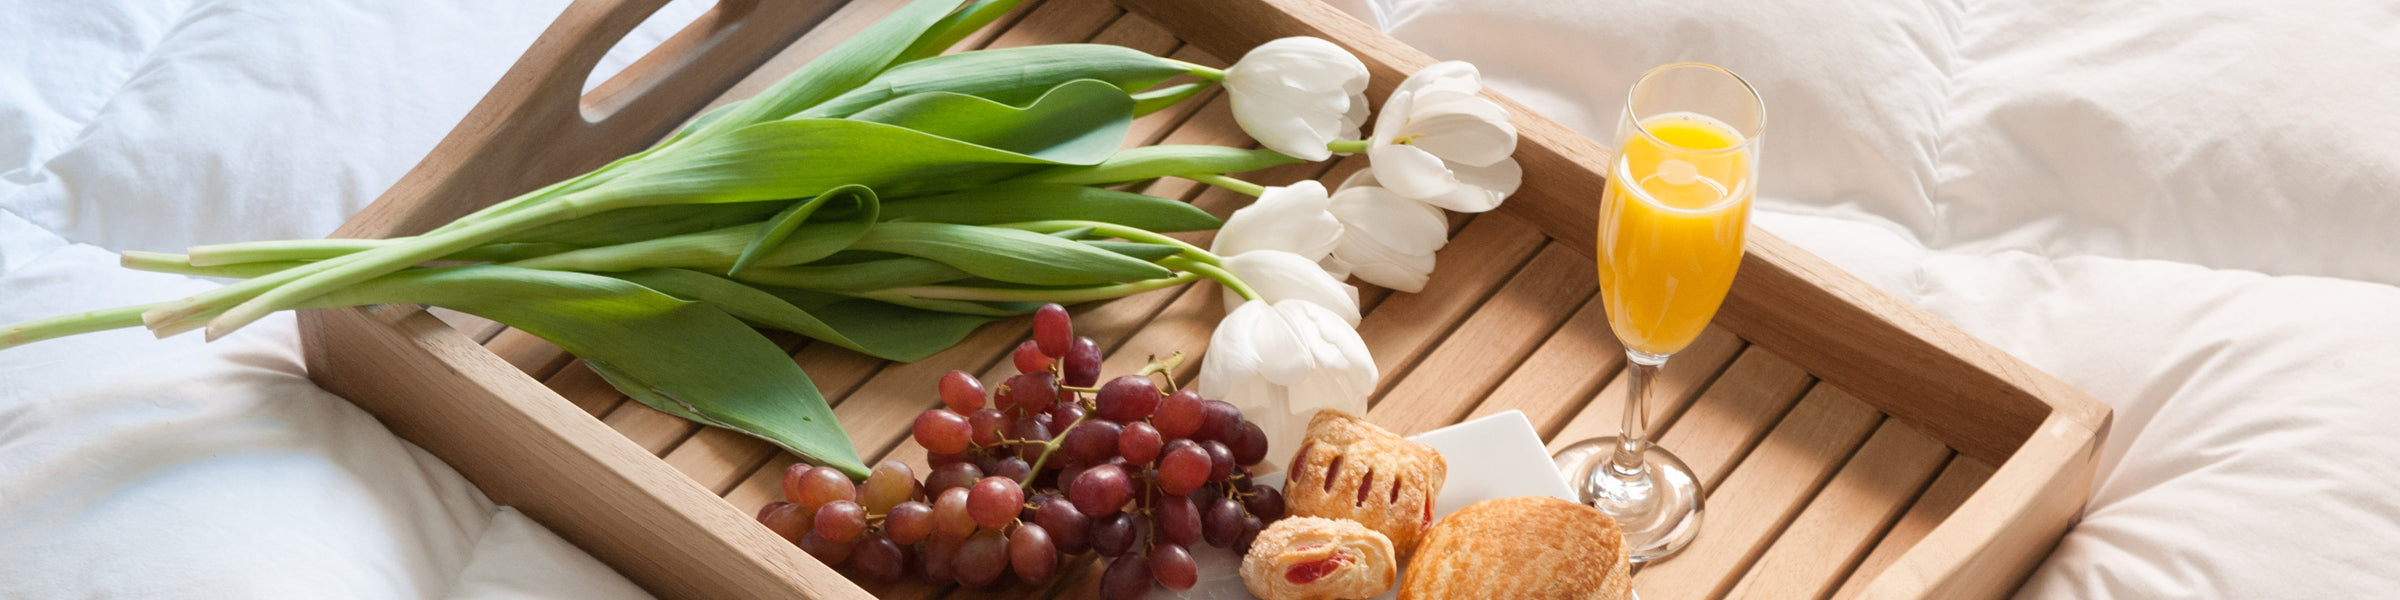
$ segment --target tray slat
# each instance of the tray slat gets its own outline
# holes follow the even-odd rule
[[[1739,599],[1823,598],[1832,593],[1849,572],[1953,454],[1948,448],[1899,421],[1887,419],[1774,543],[1728,596]]]
[[[1697,536],[1711,543],[1695,543],[1676,555],[1646,566],[1635,574],[1634,585],[1645,600],[1669,600],[1718,597],[1723,594],[1862,442],[1882,418],[1873,408],[1829,386],[1817,386],[1761,441],[1758,449],[1742,459],[1716,488],[1707,489],[1707,515]],[[1694,463],[1693,468],[1704,473],[1721,469]]]

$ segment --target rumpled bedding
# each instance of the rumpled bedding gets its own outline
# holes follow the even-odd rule
[[[1725,64],[1760,86],[1770,111],[1758,223],[2104,400],[2118,411],[2084,519],[2021,591],[2023,597],[2378,598],[2400,583],[2400,435],[2400,168],[2400,12],[2384,0],[2138,2],[2119,0],[1772,2],[1339,0],[1335,3],[1437,57],[1475,61],[1493,86],[1594,138],[1609,141],[1626,87],[1647,67],[1687,59]],[[0,322],[188,294],[206,281],[114,269],[113,250],[175,251],[195,243],[321,236],[390,185],[450,129],[564,5],[562,1],[0,1]],[[446,466],[303,378],[292,320],[284,315],[213,344],[117,331],[0,352],[0,597],[637,598],[642,592],[516,512],[495,506]],[[602,71],[627,63],[706,5],[678,0],[612,52]]]
[[[1681,60],[1718,63],[1746,76],[1769,106],[1757,223],[2099,398],[2116,410],[2084,518],[2018,593],[2023,598],[2389,598],[2400,578],[2400,392],[2400,208],[2400,58],[2400,5],[2383,0],[2141,2],[2106,0],[1776,2],[1338,0],[1336,4],[1434,56],[1480,64],[1489,84],[1595,139],[1611,140],[1627,88],[1648,67]]]

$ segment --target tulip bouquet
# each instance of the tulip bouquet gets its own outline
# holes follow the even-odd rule
[[[984,322],[1032,311],[1043,303],[1096,301],[1208,279],[1223,285],[1229,308],[1203,364],[1200,389],[1252,412],[1283,449],[1299,426],[1288,418],[1324,406],[1361,410],[1378,374],[1355,328],[1361,313],[1349,276],[1404,291],[1420,290],[1448,233],[1441,210],[1487,211],[1515,188],[1514,133],[1499,106],[1475,96],[1481,85],[1472,66],[1446,62],[1412,76],[1387,103],[1372,137],[1364,137],[1366,68],[1336,45],[1312,38],[1277,39],[1222,71],[1109,45],[1065,44],[942,54],[944,50],[1010,10],[1021,0],[915,0],[753,98],[710,112],[651,148],[408,238],[250,242],[192,247],[186,254],[124,253],[126,267],[240,280],[191,298],[61,316],[0,329],[0,348],[102,329],[145,327],[162,337],[202,329],[213,340],[279,310],[400,303],[442,306],[494,320],[547,339],[581,358],[631,399],[682,418],[748,433],[857,478],[868,472],[808,375],[754,328],[777,328],[888,360],[914,361],[951,346]],[[1225,86],[1240,124],[1267,149],[1161,145],[1121,150],[1132,119],[1187,100],[1213,84]],[[1332,193],[1315,181],[1268,189],[1225,175],[1360,151],[1374,164]],[[1171,175],[1260,196],[1223,222],[1187,204],[1115,188]],[[1206,250],[1162,234],[1222,228]]]

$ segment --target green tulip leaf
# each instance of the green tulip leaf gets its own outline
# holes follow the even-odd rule
[[[810,200],[796,203],[768,220],[757,236],[749,241],[728,269],[729,273],[739,273],[784,244],[801,225],[830,201],[843,201],[844,205],[858,210],[853,214],[863,217],[856,222],[871,223],[877,219],[878,200],[872,190],[864,186],[848,185],[830,190]]]
[[[852,115],[851,119],[891,124],[954,140],[1032,155],[1111,155],[1122,145],[1134,105],[1131,97],[1107,82],[1085,79],[1061,83],[1027,105],[1014,106],[971,95],[938,91],[908,95]],[[1127,119],[1101,127],[1090,127],[1092,115],[1111,115],[1123,113]]]
[[[1111,185],[1169,176],[1196,174],[1223,174],[1253,171],[1303,161],[1269,150],[1254,150],[1208,145],[1157,145],[1122,150],[1097,165],[1058,167],[1044,170],[1018,178],[1024,181],[1087,185]]]
[[[1120,46],[1104,44],[1051,44],[965,52],[927,58],[895,66],[865,84],[799,113],[794,118],[846,117],[904,96],[928,92],[949,92],[977,96],[1007,104],[1020,104],[1047,93],[1053,86],[1080,79],[1100,80],[1129,93],[1146,89],[1169,78],[1189,72],[1188,65]]]
[[[920,222],[882,222],[852,245],[851,249],[894,253],[937,261],[978,277],[1024,284],[1069,286],[1112,283],[1172,276],[1172,272],[1158,265],[1072,241],[1017,229]]]
[[[1034,182],[1002,182],[968,190],[883,202],[880,219],[983,225],[1053,220],[1079,220],[1111,223],[1158,232],[1198,231],[1221,227],[1222,221],[1189,203],[1131,192],[1069,184]]]
[[[411,269],[332,291],[308,303],[312,307],[397,303],[430,304],[481,316],[536,335],[590,362],[630,397],[665,412],[758,437],[812,460],[863,478],[867,470],[824,399],[807,376],[781,349],[738,319],[711,305],[684,301],[634,283],[606,276],[487,265]]]

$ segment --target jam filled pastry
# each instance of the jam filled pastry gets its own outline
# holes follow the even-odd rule
[[[1242,562],[1240,573],[1250,593],[1266,600],[1326,600],[1371,598],[1393,587],[1397,561],[1389,538],[1354,521],[1307,517],[1281,519],[1262,531]]]
[[[1447,477],[1444,457],[1431,448],[1403,438],[1356,417],[1326,409],[1313,416],[1300,449],[1295,453],[1283,492],[1291,515],[1350,519],[1377,531],[1389,538],[1403,561],[1414,552],[1423,531],[1432,522],[1434,501]]]

